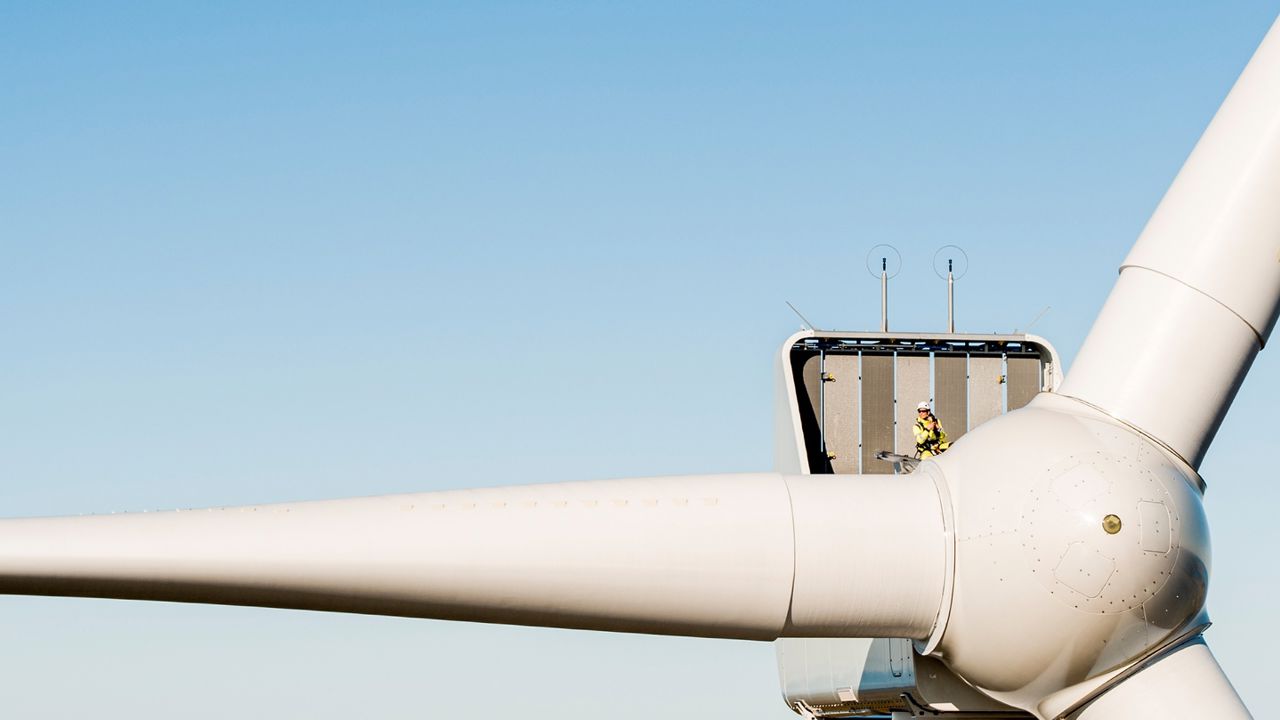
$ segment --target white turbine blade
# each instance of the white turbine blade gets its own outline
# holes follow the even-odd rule
[[[253,605],[616,631],[769,640],[784,634],[926,637],[941,604],[945,557],[942,517],[936,489],[929,479],[840,476],[785,478],[777,473],[657,478],[523,486],[237,508],[61,518],[14,519],[0,522],[0,592]],[[916,532],[905,538],[897,523],[910,516]],[[893,537],[893,553],[880,546]]]
[[[1119,279],[1059,391],[1095,406],[1153,436],[1197,468],[1257,351],[1264,345],[1280,311],[1280,26],[1278,22],[1267,35],[1178,175],[1124,263]]]
[[[1073,716],[1071,720],[1168,720],[1172,718],[1212,718],[1216,720],[1251,720],[1251,715],[1202,639],[1198,637],[1147,666],[1109,690]]]

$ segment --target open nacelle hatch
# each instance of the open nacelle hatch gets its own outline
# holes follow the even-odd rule
[[[952,442],[983,422],[1027,404],[1039,392],[1056,390],[1063,374],[1056,350],[1044,339],[1033,335],[900,333],[808,331],[789,337],[782,350],[789,389],[792,427],[800,430],[799,458],[779,458],[781,464],[798,460],[800,473],[893,474],[895,464],[876,458],[880,451],[908,456],[915,454],[914,426],[918,402],[929,401]]]

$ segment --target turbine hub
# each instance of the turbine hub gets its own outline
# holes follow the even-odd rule
[[[998,699],[1049,719],[1087,699],[1142,659],[1206,624],[1203,612],[1209,569],[1209,539],[1196,472],[1137,432],[1083,404],[1059,396],[1043,395],[1026,408],[981,426],[935,462],[921,466],[946,487],[952,501],[956,569],[949,613],[927,645],[962,677]]]

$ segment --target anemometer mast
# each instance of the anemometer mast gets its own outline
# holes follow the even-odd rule
[[[948,324],[947,333],[955,333],[954,316],[954,286],[953,263],[952,259],[947,259],[948,269],[947,282],[948,286],[947,307]]]
[[[937,250],[933,257],[934,273],[947,282],[947,319],[946,334],[955,334],[955,282],[967,273],[968,265],[967,253],[957,245],[945,245]],[[902,257],[892,245],[882,244],[873,247],[867,254],[866,261],[868,272],[880,280],[880,333],[889,333],[888,310],[888,281],[900,272],[902,265]],[[940,261],[944,257],[946,261],[944,276]],[[890,270],[890,257],[894,257],[893,270]],[[955,261],[960,259],[959,268]]]
[[[881,332],[888,332],[887,305],[887,287],[888,283],[887,264],[887,257],[881,257]]]
[[[869,274],[880,279],[880,302],[881,314],[879,332],[888,333],[888,281],[900,272],[902,263],[901,256],[894,246],[886,244],[879,244],[869,250],[866,257],[866,266]],[[878,271],[872,264],[878,259]],[[888,262],[892,256],[894,263]]]
[[[968,269],[968,260],[967,255],[963,249],[956,245],[946,245],[936,251],[933,258],[933,266],[935,274],[941,279],[947,280],[947,333],[955,334],[955,282],[966,274]],[[946,261],[944,276],[940,260],[944,257]],[[960,259],[959,268],[955,261]]]

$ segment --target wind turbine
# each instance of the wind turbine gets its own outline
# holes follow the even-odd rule
[[[1280,32],[1273,28],[1127,259],[1115,289],[1059,393],[1039,397],[1029,407],[980,428],[946,455],[906,477],[810,476],[775,473],[602,481],[173,513],[6,521],[0,527],[0,589],[6,592],[245,604],[752,640],[807,636],[910,637],[979,689],[1041,717],[1248,716],[1200,638],[1208,565],[1207,530],[1196,469],[1250,363],[1275,324],[1280,292],[1280,213],[1272,200],[1280,189]],[[848,511],[911,517],[917,528],[907,560],[879,555],[871,532],[838,522]]]

